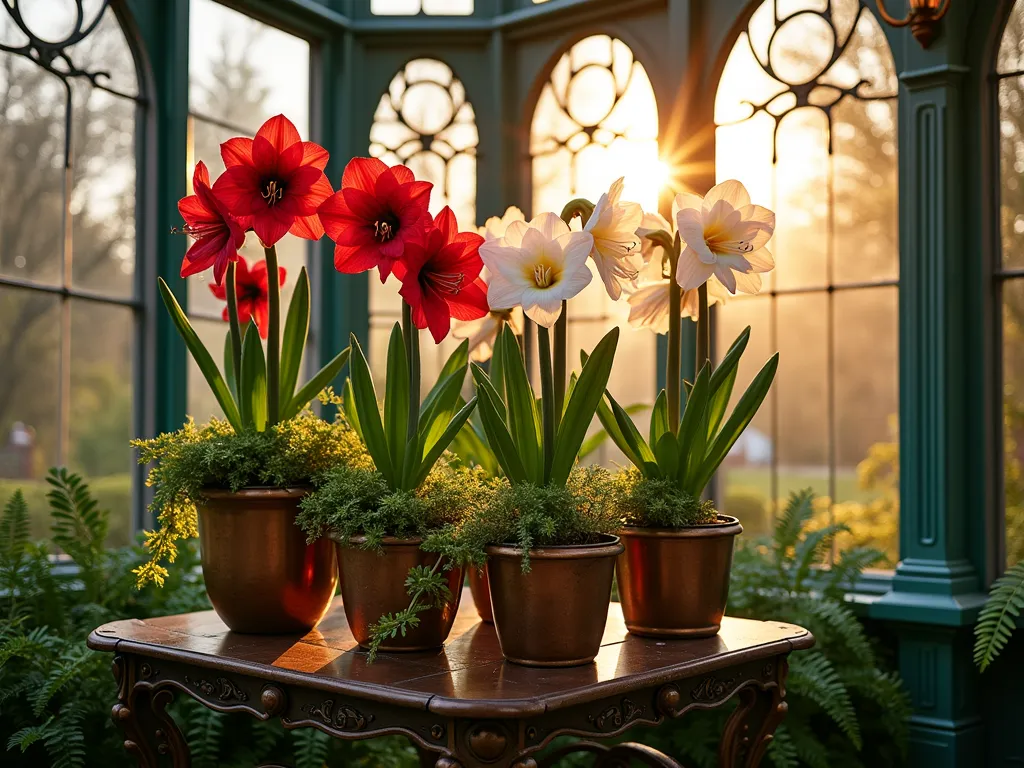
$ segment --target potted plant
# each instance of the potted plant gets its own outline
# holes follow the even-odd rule
[[[352,460],[362,451],[352,429],[343,424],[326,422],[313,415],[306,407],[343,368],[349,353],[344,349],[301,387],[299,374],[309,327],[310,288],[305,268],[299,275],[282,329],[280,291],[286,273],[277,263],[276,244],[288,233],[314,240],[324,234],[316,210],[332,191],[323,170],[329,156],[321,146],[301,140],[293,124],[280,115],[267,120],[253,139],[234,137],[220,146],[226,170],[212,185],[205,165],[198,163],[193,178],[193,194],[178,202],[186,232],[194,241],[183,259],[182,277],[213,269],[213,293],[227,302],[224,315],[229,324],[222,371],[195,332],[167,284],[161,278],[159,291],[173,322],[225,415],[199,428],[190,419],[180,431],[133,443],[140,449],[140,462],[153,464],[148,483],[155,488],[151,507],[161,526],[145,538],[152,559],[135,571],[140,584],[162,581],[167,572],[160,561],[175,559],[177,539],[199,535],[205,583],[215,610],[233,631],[270,633],[304,631],[316,625],[330,606],[337,580],[334,550],[328,543],[308,543],[294,524],[300,502],[314,478],[332,465]],[[249,266],[238,254],[248,231],[254,231],[264,248],[265,261]]]
[[[368,363],[356,338],[352,336],[350,376],[342,402],[347,421],[362,440],[373,465],[373,472],[341,470],[328,475],[322,489],[304,503],[303,523],[312,541],[325,532],[338,544],[343,605],[355,638],[374,655],[379,650],[418,650],[442,645],[448,635],[461,594],[463,560],[446,543],[474,500],[472,474],[437,463],[476,407],[475,398],[466,403],[460,397],[468,366],[468,345],[463,342],[447,361],[430,391],[421,399],[419,329],[428,329],[438,345],[449,333],[452,319],[473,320],[487,315],[486,292],[479,275],[483,265],[478,250],[483,238],[475,233],[459,232],[454,214],[447,206],[434,218],[428,212],[431,184],[416,180],[405,166],[388,167],[376,158],[354,158],[345,168],[341,189],[322,204],[318,212],[330,237],[336,242],[335,267],[350,274],[376,268],[383,282],[391,273],[401,282],[402,322],[394,326],[388,346],[385,391],[381,410]]]
[[[736,518],[719,514],[710,501],[700,501],[705,487],[753,417],[769,391],[777,369],[778,355],[774,354],[755,377],[726,419],[740,360],[749,339],[749,327],[741,333],[715,369],[709,358],[708,303],[736,290],[758,292],[761,284],[759,274],[773,268],[772,257],[764,246],[774,231],[774,213],[752,203],[739,181],[728,181],[713,188],[705,198],[687,194],[675,198],[675,229],[659,217],[648,217],[637,233],[648,241],[643,251],[654,279],[630,296],[633,322],[656,330],[668,326],[666,389],[659,393],[652,410],[649,433],[645,437],[609,393],[597,411],[604,427],[634,467],[621,472],[618,483],[619,501],[627,523],[620,532],[625,548],[617,564],[618,591],[627,628],[633,633],[651,636],[699,637],[717,634],[726,605],[734,539],[743,529]],[[696,376],[681,408],[680,337],[682,314],[695,315],[697,326]]]
[[[489,373],[477,364],[472,365],[483,431],[507,480],[495,488],[490,506],[473,519],[467,539],[485,549],[494,622],[504,656],[512,662],[538,666],[568,666],[590,663],[598,653],[606,619],[615,559],[623,549],[614,533],[622,524],[614,506],[609,474],[598,468],[582,469],[576,464],[585,436],[609,380],[619,329],[610,330],[593,351],[578,376],[566,383],[566,303],[593,280],[587,261],[597,250],[598,237],[592,229],[573,233],[568,224],[576,209],[595,208],[585,201],[573,201],[562,214],[544,213],[529,222],[510,223],[503,237],[483,244],[480,253],[489,271],[488,301],[491,308],[519,307],[537,324],[541,397],[537,399],[515,334],[507,326],[498,333]],[[638,222],[627,222],[622,237],[632,240]]]

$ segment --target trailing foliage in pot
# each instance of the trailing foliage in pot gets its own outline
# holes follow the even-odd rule
[[[792,495],[770,538],[743,543],[737,548],[730,589],[730,615],[754,619],[795,623],[810,630],[817,641],[813,650],[791,655],[787,689],[788,712],[767,752],[765,763],[776,768],[831,768],[835,766],[898,766],[906,762],[910,698],[882,649],[867,634],[844,597],[864,569],[882,560],[881,551],[858,547],[845,550],[829,568],[814,568],[829,556],[835,537],[846,530],[840,524],[812,530],[813,495],[807,491]],[[692,766],[716,766],[718,742],[728,711],[693,712],[678,723],[662,729],[637,731],[621,738],[644,741]]]
[[[340,552],[343,604],[355,636],[374,656],[379,649],[413,649],[442,645],[451,626],[460,598],[463,558],[453,551],[451,529],[458,524],[474,498],[465,494],[481,484],[474,473],[439,462],[476,407],[475,398],[465,403],[461,394],[468,366],[468,343],[462,343],[448,359],[426,396],[421,393],[420,330],[427,329],[437,345],[449,335],[452,319],[471,321],[488,315],[484,284],[479,277],[483,265],[478,250],[484,239],[474,232],[460,232],[454,214],[447,206],[434,218],[427,212],[432,184],[416,180],[405,166],[388,167],[376,158],[355,158],[346,166],[340,190],[325,201],[319,211],[329,235],[336,242],[335,267],[346,274],[376,269],[383,283],[393,274],[401,284],[402,321],[393,327],[387,351],[385,386],[381,405],[367,360],[356,337],[351,338],[351,371],[342,402],[345,418],[362,440],[372,463],[372,471],[341,470],[325,476],[322,491],[305,503],[302,522],[312,540],[327,532],[347,552]],[[383,561],[359,553],[367,549],[386,556]]]

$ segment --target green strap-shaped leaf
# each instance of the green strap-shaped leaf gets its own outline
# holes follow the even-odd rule
[[[473,364],[471,370],[477,388],[481,422],[490,445],[509,480],[513,484],[529,482],[540,483],[542,478],[528,476],[505,422],[506,417],[504,407],[487,375],[480,366]]]
[[[563,485],[567,480],[608,383],[620,330],[616,326],[600,341],[583,368],[558,428],[550,478],[552,485]]]
[[[432,449],[436,442],[444,431],[457,408],[465,404],[461,397],[461,391],[465,377],[466,368],[462,368],[453,373],[444,381],[436,385],[437,393],[428,409],[421,414],[419,426],[418,445],[419,457],[423,456]]]
[[[753,380],[737,404],[733,412],[707,451],[697,481],[702,490],[754,416],[770,390],[778,367],[779,356],[777,352],[769,360]]]
[[[225,339],[224,360],[224,369],[226,382],[232,394],[237,401],[238,394],[236,373],[234,370],[234,359],[232,347],[231,330],[226,333]]]
[[[720,425],[732,393],[734,384],[737,377],[739,363],[748,342],[751,330],[749,325],[737,338],[730,347],[719,366],[715,370],[710,379],[710,396],[708,422],[708,438],[710,441]]]
[[[290,419],[297,415],[326,387],[336,378],[349,360],[350,348],[346,347],[310,379],[295,395],[288,406],[282,413],[282,420]]]
[[[508,412],[508,426],[519,455],[528,474],[533,477],[543,475],[543,459],[541,433],[541,417],[523,360],[518,351],[518,345],[510,328],[506,326],[501,332],[503,339],[500,350],[506,383],[506,401]]]
[[[355,408],[355,400],[351,378],[350,377],[345,380],[343,397],[342,402],[342,408],[344,412],[346,420],[360,438],[361,441],[363,439],[361,427],[359,423],[358,414]]]
[[[227,419],[237,433],[243,430],[243,425],[238,407],[230,389],[218,369],[214,360],[192,327],[167,284],[162,278],[158,278],[158,287],[165,306],[175,326],[205,378]]]
[[[503,472],[496,456],[488,444],[485,437],[470,418],[452,441],[450,448],[466,466],[479,465],[490,477],[499,476]]]
[[[670,432],[665,432],[661,436],[656,445],[654,451],[658,466],[664,476],[668,477],[672,477],[676,474],[679,458],[679,450],[676,436]]]
[[[705,364],[699,372],[686,400],[678,435],[679,452],[678,479],[682,481],[688,464],[694,440],[699,424],[703,421],[707,405],[710,380],[709,366]],[[703,443],[699,451],[703,452]]]
[[[462,370],[463,379],[468,365],[468,340],[464,340],[452,353],[446,361],[440,372],[432,388],[421,401],[420,409],[421,419],[436,399],[448,378]]]
[[[649,445],[652,447],[657,446],[662,436],[666,433],[671,431],[674,436],[675,425],[669,425],[668,412],[668,403],[666,391],[663,388],[658,395],[653,406],[651,416],[649,438]]]
[[[245,332],[242,344],[241,367],[239,382],[241,413],[243,423],[261,432],[266,428],[268,412],[267,393],[267,375],[266,362],[258,328],[251,319]]]
[[[619,405],[610,394],[606,392],[606,399],[610,403],[612,416],[619,432],[639,461],[634,463],[647,477],[660,477],[662,473],[658,465],[654,452],[644,439],[626,410]]]
[[[280,379],[280,402],[289,404],[294,396],[309,328],[310,314],[310,288],[306,267],[302,266],[290,302],[285,324],[281,346]]]
[[[440,437],[429,451],[425,454],[420,468],[412,487],[418,487],[425,479],[445,449],[449,446],[466,423],[476,407],[478,400],[475,396],[461,409],[455,414]]]
[[[396,478],[404,478],[405,455],[409,438],[408,432],[410,403],[409,374],[407,351],[400,324],[396,322],[393,327],[388,346],[386,369],[385,396],[383,407],[384,415],[383,423],[391,464]],[[415,472],[416,467],[409,466],[409,472]]]
[[[608,407],[603,399],[598,405],[598,415],[602,428],[584,440],[578,456],[581,461],[596,451],[610,436],[602,414],[602,410],[610,414]],[[647,405],[640,403],[634,403],[624,408],[630,415],[649,409]],[[635,463],[629,452],[623,451],[631,462]]]
[[[365,445],[378,470],[392,488],[396,488],[397,479],[393,469],[373,383],[368,363],[356,337],[353,333],[350,338],[350,346],[352,350],[350,370],[355,406]]]
[[[489,378],[494,387],[495,391],[504,403],[506,399],[506,392],[504,367],[503,362],[504,356],[503,349],[508,337],[501,333],[497,333],[492,350],[492,354],[489,364]],[[520,348],[516,341],[515,346],[517,352]]]
[[[628,440],[618,426],[612,411],[603,399],[597,406],[597,414],[605,432],[619,449],[635,467],[642,468],[643,464],[633,447],[632,442]],[[581,459],[584,454],[586,443],[581,448]]]

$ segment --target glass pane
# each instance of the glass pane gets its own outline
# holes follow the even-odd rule
[[[72,229],[72,281],[74,286],[116,296],[132,296],[135,265],[135,234],[136,186],[135,145],[136,103],[130,100],[115,96],[90,86],[87,81],[77,80],[73,86],[75,109],[73,117],[74,184],[71,197]]]
[[[99,83],[126,95],[138,95],[137,73],[133,55],[115,14],[112,8],[108,8],[98,26],[84,39],[66,49],[75,66],[89,72],[103,72],[108,74],[99,79]],[[84,5],[99,5],[101,0],[88,0]],[[44,0],[40,5],[52,4],[55,0]],[[86,10],[86,24],[91,14]]]
[[[1011,565],[1024,559],[1024,352],[1024,280],[1010,280],[1003,285],[1003,379],[1004,476],[1007,565]]]
[[[42,503],[46,488],[44,479],[47,469],[59,461],[60,301],[55,295],[0,286],[0,373],[0,490],[4,502],[15,488],[21,487],[38,498],[37,510]],[[40,538],[48,535],[48,520],[43,517],[33,517],[33,537]]]
[[[133,435],[133,388],[132,367],[134,328],[133,314],[130,309],[81,300],[71,300],[71,374],[69,440],[68,460],[72,469],[86,475],[100,503],[111,512],[108,545],[125,546],[131,541],[131,490],[134,461],[129,442]]]
[[[472,14],[474,6],[473,0],[370,0],[371,13],[378,15],[414,15],[422,12],[429,15],[467,15]]]
[[[770,529],[772,486],[771,470],[775,443],[772,422],[775,394],[773,388],[752,421],[724,461],[718,479],[717,501],[721,510],[740,519],[747,534],[753,537],[767,533]],[[720,357],[747,325],[751,327],[750,341],[740,363],[729,413],[758,371],[774,350],[771,335],[771,303],[768,297],[744,297],[716,306],[713,311],[714,348]]]
[[[223,412],[205,379],[192,357],[189,354],[187,379],[188,399],[187,413],[199,424],[205,423],[214,416],[223,418]],[[223,371],[223,355],[225,347],[225,339],[228,332],[228,325],[223,322],[190,317],[190,321],[197,334],[218,364],[219,368]]]
[[[1024,267],[1024,186],[1020,183],[1024,170],[1024,78],[1012,77],[1000,80],[998,93],[1000,116],[1000,160],[1001,182],[1000,190],[1002,263],[1007,267]]]
[[[997,56],[997,72],[1002,73],[1014,72],[1024,69],[1024,0],[1017,0],[1008,17]]]
[[[310,49],[307,41],[255,20],[210,0],[190,0],[189,72],[189,106],[192,111],[255,132],[268,117],[283,113],[294,123],[304,138],[309,138],[309,67]]]
[[[58,285],[62,283],[64,200],[64,172],[66,95],[59,80],[24,58],[0,52],[0,165],[4,179],[19,181],[0,185],[0,274],[13,278]]]
[[[866,290],[837,291],[834,295],[835,326],[834,337],[834,370],[836,415],[836,520],[849,526],[852,534],[840,537],[839,548],[853,545],[871,546],[887,553],[887,566],[895,566],[898,559],[899,478],[898,417],[898,336],[892,331],[898,326],[898,295],[895,286]]]

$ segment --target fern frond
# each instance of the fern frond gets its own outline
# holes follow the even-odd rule
[[[47,730],[53,719],[52,717],[43,723],[30,726],[21,729],[17,731],[9,737],[6,746],[7,751],[12,751],[17,748],[23,753],[34,744],[44,739],[47,734]]]
[[[822,741],[810,728],[804,719],[793,723],[790,729],[790,736],[794,750],[800,765],[809,768],[835,768],[828,748]]]
[[[68,553],[81,565],[91,564],[103,551],[109,524],[109,512],[100,508],[88,486],[80,476],[63,468],[51,468],[46,479],[51,488],[47,495],[51,510],[52,524],[52,537],[55,544]]]
[[[834,598],[841,598],[843,594],[853,588],[865,569],[877,565],[885,556],[881,550],[865,547],[854,547],[842,551],[839,559],[831,565],[824,574],[825,578],[824,592],[828,596]]]
[[[1006,645],[1015,627],[1015,622],[1024,609],[1024,560],[1007,570],[994,584],[987,601],[981,612],[975,630],[974,661],[982,672],[986,670]]]
[[[792,492],[783,513],[775,527],[773,535],[776,562],[780,565],[787,560],[790,548],[795,547],[803,528],[812,515],[814,494],[811,489],[806,489],[799,492]]]
[[[184,720],[184,732],[191,749],[194,768],[217,768],[220,764],[220,741],[224,724],[224,716],[189,699]]]
[[[91,651],[83,648],[64,655],[50,670],[43,684],[32,694],[31,699],[33,712],[37,717],[41,715],[46,707],[55,696],[74,681],[82,677],[83,673],[94,658]]]
[[[860,727],[851,700],[842,680],[828,657],[819,652],[814,651],[795,655],[791,661],[789,688],[792,693],[804,696],[818,705],[836,724],[859,751],[862,745]]]
[[[84,768],[86,759],[85,742],[85,734],[82,727],[82,711],[78,702],[70,702],[61,708],[59,718],[53,719],[44,740],[45,745],[51,759],[51,768]]]
[[[827,638],[831,640],[839,639],[857,664],[873,669],[876,662],[875,655],[863,626],[850,608],[841,603],[811,598],[801,600],[801,612],[812,620],[807,622],[808,628],[823,644],[832,645],[823,641]]]
[[[324,768],[330,742],[330,737],[320,731],[310,728],[292,731],[292,740],[295,751],[296,768]]]
[[[6,568],[19,563],[30,540],[30,526],[28,509],[22,491],[18,488],[6,503],[0,516],[0,567]]]
[[[38,684],[38,681],[31,677],[26,676],[16,681],[12,685],[0,688],[0,714],[2,714],[5,703],[10,700],[16,700]]]
[[[830,550],[835,537],[840,533],[850,531],[845,525],[834,524],[808,533],[796,543],[793,561],[794,567],[794,584],[797,589],[801,589],[804,582],[811,573],[813,566],[822,563]]]
[[[774,768],[799,768],[798,755],[787,725],[786,723],[781,723],[777,729],[766,753],[766,757]]]

